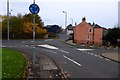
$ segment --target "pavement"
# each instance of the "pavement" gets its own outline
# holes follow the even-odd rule
[[[39,79],[41,80],[44,79],[42,80],[47,79],[53,80],[52,79],[56,78],[60,80],[63,80],[63,78],[67,78],[67,76],[65,75],[63,70],[59,68],[59,67],[54,60],[49,57],[50,56],[44,55],[44,54],[37,51],[33,54],[36,54],[36,60],[34,66],[32,63],[32,53],[33,55],[32,50],[31,48],[20,47],[18,48],[13,48],[11,49],[15,49],[22,52],[24,56],[25,55],[28,59],[30,61],[26,70],[27,70],[28,74],[29,75],[25,77],[28,79],[26,80],[34,79],[36,80],[36,79],[40,80]],[[27,79],[22,79],[25,80]]]
[[[120,62],[119,56],[120,57],[119,55],[120,51],[117,52],[119,53],[114,52],[113,54],[113,52],[107,53],[103,53],[99,56],[101,56],[105,58],[107,58],[111,60],[116,62]],[[78,45],[72,42],[74,41],[71,40],[67,41],[66,42],[66,43],[73,46]]]

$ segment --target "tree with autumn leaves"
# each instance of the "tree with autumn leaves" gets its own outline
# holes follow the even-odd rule
[[[20,14],[16,15],[18,16],[12,16],[9,18],[10,24],[9,23],[10,29],[10,38],[14,38],[12,39],[17,38],[18,39],[19,38],[23,38],[21,39],[25,38],[23,39],[27,38],[31,39],[30,38],[32,39],[33,25],[33,18],[35,15],[35,24],[36,38],[42,38],[47,34],[47,30],[43,27],[42,22],[42,21],[39,15],[27,14],[23,15],[23,16]],[[3,38],[7,38],[7,18],[4,18],[2,21],[2,36]]]

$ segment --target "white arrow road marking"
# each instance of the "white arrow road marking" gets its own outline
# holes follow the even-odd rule
[[[75,61],[64,55],[62,56],[72,62],[81,67],[82,65]]]
[[[59,48],[46,44],[42,44],[44,45],[36,45],[38,46],[51,49],[57,49]]]

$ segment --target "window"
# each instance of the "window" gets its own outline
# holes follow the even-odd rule
[[[87,40],[90,40],[90,36],[87,36]]]
[[[92,32],[92,29],[89,29],[89,32]]]

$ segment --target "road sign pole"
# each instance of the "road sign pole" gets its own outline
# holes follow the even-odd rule
[[[35,52],[35,15],[34,13],[33,24],[33,65],[35,65],[35,61],[36,57]]]
[[[35,15],[34,13],[33,24],[33,65],[35,65],[36,58],[35,49]],[[35,0],[33,2],[33,4],[35,4]]]
[[[35,0],[33,0],[33,5],[32,3],[29,7],[29,9],[32,14],[34,14],[33,23],[33,62],[32,60],[33,64],[34,66],[35,64],[36,59],[35,48],[35,16],[39,11],[40,10],[38,5],[36,3],[35,5]]]
[[[34,13],[33,24],[33,65],[35,65],[36,58],[35,49],[35,15]],[[33,2],[33,4],[35,4],[35,0]]]

